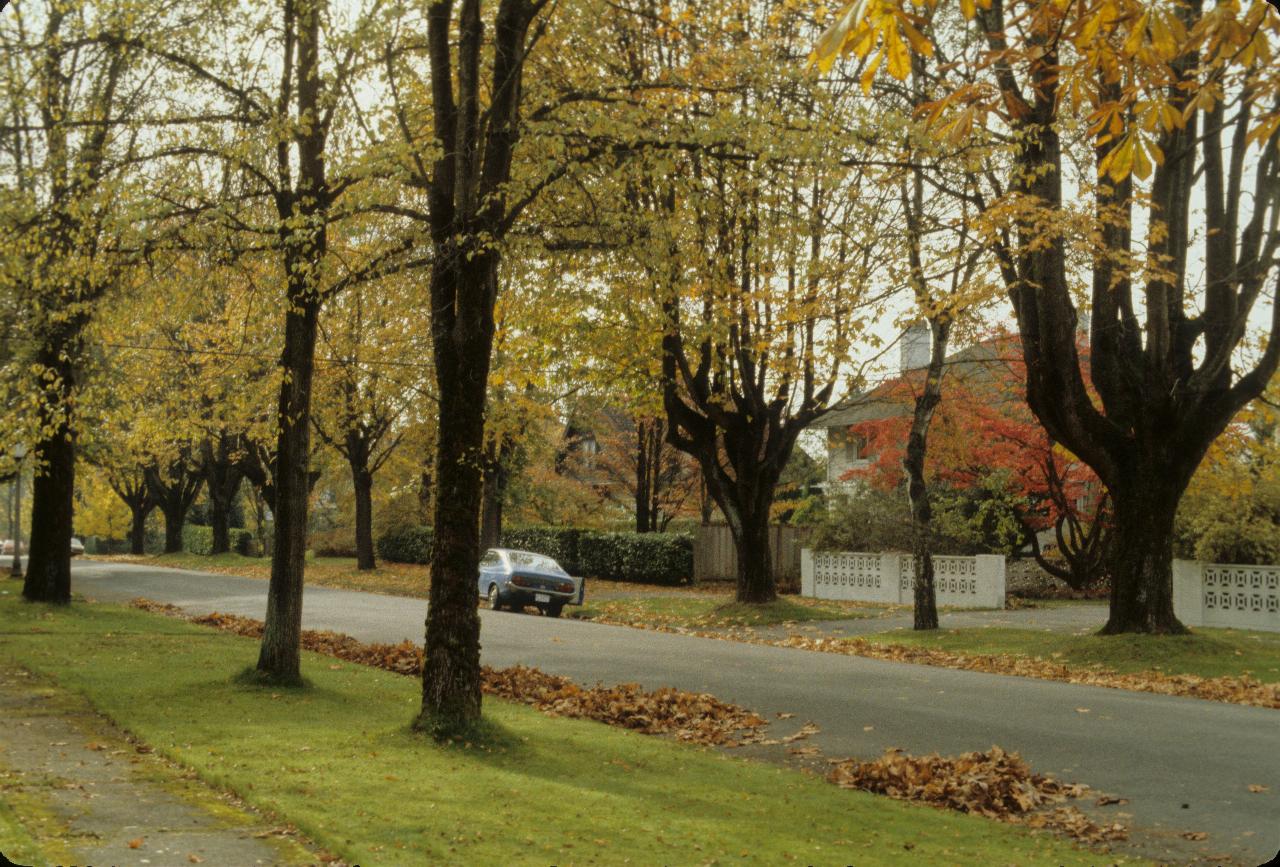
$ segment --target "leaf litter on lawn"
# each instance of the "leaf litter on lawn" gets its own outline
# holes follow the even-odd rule
[[[1059,805],[1066,799],[1081,797],[1089,788],[1032,773],[1019,756],[994,746],[986,753],[967,753],[957,757],[913,756],[892,748],[877,760],[832,759],[827,780],[837,785],[1025,825],[1030,828],[1057,831],[1085,843],[1097,844],[1126,839],[1128,830],[1121,824],[1097,825],[1075,807]],[[820,732],[818,725],[807,723],[794,733],[777,739],[765,737],[767,722],[757,714],[709,695],[666,688],[648,691],[635,684],[583,687],[567,678],[524,666],[499,669],[482,667],[484,692],[528,704],[549,714],[590,719],[648,734],[669,734],[683,741],[715,746],[789,745]],[[328,631],[302,630],[302,646],[308,650],[404,675],[421,673],[422,647],[407,640],[398,644],[364,643],[344,634]],[[224,613],[190,616],[175,606],[140,598],[132,600],[133,607],[249,637],[261,637],[263,624],[255,619]],[[789,754],[808,757],[821,755],[817,747],[789,747]],[[780,719],[794,718],[794,713],[778,713]]]
[[[645,690],[633,683],[604,686],[583,687],[566,678],[525,666],[497,669],[486,666],[481,668],[485,693],[528,704],[544,712],[567,717],[586,718],[648,734],[669,734],[682,741],[726,747],[761,741],[766,720],[747,709],[721,701],[711,695],[668,688]],[[344,634],[328,631],[303,630],[301,639],[304,649],[412,677],[421,673],[422,647],[407,640],[398,644],[364,643]],[[137,598],[133,606],[155,613],[181,617],[195,623],[253,638],[262,636],[262,622],[237,615],[218,613],[188,617],[176,607]]]

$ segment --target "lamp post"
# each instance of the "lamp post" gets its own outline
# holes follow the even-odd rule
[[[21,501],[22,461],[27,451],[25,445],[19,444],[13,448],[12,453],[17,461],[17,466],[15,475],[14,506],[12,521],[13,533],[12,533],[14,548],[10,576],[19,579],[23,577],[21,558]]]

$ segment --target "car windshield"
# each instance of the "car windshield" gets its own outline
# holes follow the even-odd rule
[[[507,555],[513,568],[522,568],[539,571],[557,573],[563,571],[553,559],[545,556],[528,552],[516,551],[508,551]]]

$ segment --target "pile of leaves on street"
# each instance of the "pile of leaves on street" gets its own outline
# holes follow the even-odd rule
[[[1100,826],[1074,806],[1064,806],[1062,802],[1086,795],[1087,786],[1063,783],[1032,771],[1019,756],[994,746],[987,752],[971,752],[953,757],[936,755],[914,756],[893,748],[873,762],[854,759],[834,760],[827,780],[844,788],[856,789],[1020,824],[1059,831],[1087,843],[1103,843],[1127,839],[1127,829],[1119,822]]]
[[[1280,684],[1262,682],[1247,676],[1202,677],[1188,674],[1171,674],[1155,671],[1120,673],[1098,667],[1072,667],[1042,659],[1010,655],[955,653],[933,649],[880,643],[861,639],[816,638],[792,634],[786,638],[764,642],[772,645],[960,669],[1019,676],[1202,699],[1280,709]]]
[[[648,691],[635,684],[583,687],[566,678],[523,666],[498,669],[482,667],[483,688],[486,693],[530,705],[544,712],[561,716],[590,719],[648,734],[667,734],[683,741],[712,745],[732,746],[761,742],[765,719],[741,707],[720,701],[713,696],[667,688]],[[328,631],[303,630],[300,643],[307,650],[413,677],[421,673],[423,650],[416,642],[404,641],[398,644],[365,643],[345,634]],[[262,637],[263,622],[238,615],[221,613],[187,617],[178,607],[140,598],[133,600],[134,607],[249,637]]]

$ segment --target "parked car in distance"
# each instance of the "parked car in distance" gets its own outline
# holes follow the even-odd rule
[[[554,559],[537,553],[508,549],[494,548],[485,552],[480,561],[478,591],[493,611],[508,608],[518,611],[529,605],[535,605],[547,616],[559,618],[566,604],[582,604],[585,588],[585,579],[571,577]]]
[[[72,537],[70,544],[70,556],[74,557],[85,554],[85,547],[80,539]],[[12,556],[14,552],[14,545],[13,540],[5,539],[0,545],[0,556]],[[21,546],[21,555],[28,555],[28,545],[25,541]]]

